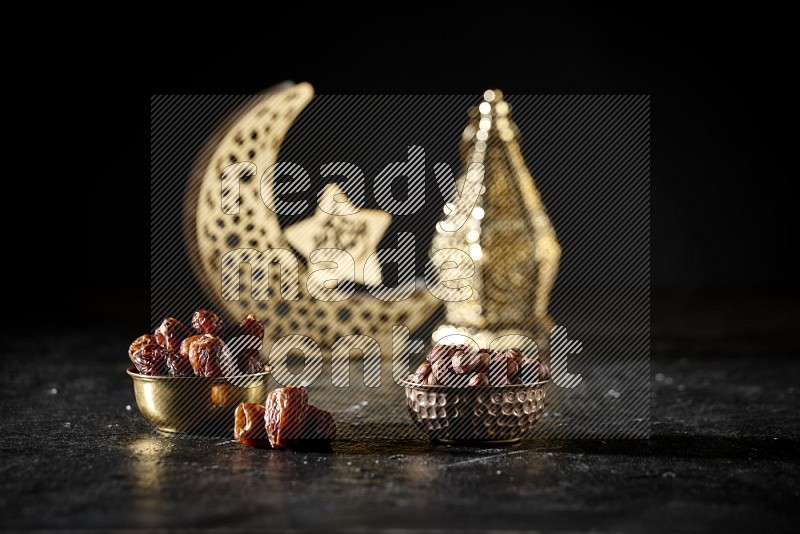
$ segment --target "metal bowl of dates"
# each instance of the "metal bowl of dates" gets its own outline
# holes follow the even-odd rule
[[[417,427],[432,439],[445,442],[512,443],[523,440],[543,412],[546,380],[530,384],[470,387],[457,387],[404,382],[406,403],[409,414]]]
[[[137,406],[144,417],[160,431],[171,433],[185,433],[214,436],[232,435],[235,409],[240,402],[264,403],[268,392],[267,382],[268,369],[260,373],[227,377],[189,377],[151,376],[139,374],[132,366],[127,372],[132,378]]]

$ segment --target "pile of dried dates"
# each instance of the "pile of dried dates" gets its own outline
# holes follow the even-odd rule
[[[438,344],[427,354],[426,359],[408,379],[409,382],[422,385],[438,385],[456,387],[502,386],[520,384],[532,384],[550,379],[550,371],[548,365],[535,359],[527,358],[518,347],[503,351],[484,349],[476,351],[466,345],[454,345]]]
[[[259,355],[264,335],[264,327],[254,315],[249,315],[237,325],[226,328],[218,314],[208,310],[197,310],[191,319],[192,331],[177,319],[170,317],[166,318],[153,334],[145,334],[134,340],[129,349],[129,357],[140,374],[154,376],[192,377],[208,377],[233,376],[261,372],[263,368]],[[237,346],[226,346],[221,337],[234,341]]]
[[[336,438],[336,427],[332,414],[308,404],[308,396],[305,388],[291,386],[273,390],[268,395],[264,405],[253,403],[240,403],[236,409],[235,414],[234,437],[242,444],[253,447],[280,449],[291,449],[305,440],[327,443]]]

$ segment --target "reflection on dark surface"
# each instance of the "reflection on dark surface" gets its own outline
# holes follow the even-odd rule
[[[165,486],[164,473],[165,465],[169,461],[168,453],[172,446],[169,440],[154,433],[139,435],[128,447],[128,457],[127,464],[130,468],[134,486],[133,491],[135,496],[130,503],[137,513],[141,514],[145,517],[154,517],[160,509],[163,493],[170,490]]]
[[[125,363],[108,358],[111,353],[125,354],[129,333],[85,332],[2,340],[5,372],[0,374],[3,469],[0,515],[4,528],[93,528],[102,530],[149,527],[272,528],[316,530],[402,528],[466,530],[477,525],[500,529],[651,531],[714,530],[792,530],[798,521],[797,496],[800,491],[800,423],[797,412],[800,377],[794,306],[776,297],[747,303],[748,314],[734,313],[728,301],[703,300],[703,307],[679,308],[654,329],[651,393],[651,440],[559,440],[536,438],[511,447],[471,447],[433,444],[416,432],[405,439],[362,439],[357,432],[375,432],[372,413],[373,397],[342,397],[336,414],[344,438],[333,442],[332,452],[276,451],[245,448],[229,437],[205,438],[160,435],[137,412]],[[730,328],[748,332],[749,343],[724,342],[719,339]],[[393,416],[395,433],[412,427],[402,404]],[[64,359],[64,348],[84,350],[82,359]],[[760,319],[746,328],[736,321],[753,314]],[[700,322],[714,328],[701,331],[689,327]]]

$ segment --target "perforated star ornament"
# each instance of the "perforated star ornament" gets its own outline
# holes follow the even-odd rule
[[[311,264],[310,255],[317,249],[337,249],[347,252],[354,259],[355,267],[353,275],[345,278],[359,284],[371,286],[379,285],[382,281],[380,273],[371,268],[366,274],[364,268],[368,258],[377,252],[377,247],[391,222],[391,215],[384,211],[357,208],[350,200],[340,187],[332,183],[326,186],[319,195],[318,207],[314,215],[286,228],[283,234],[291,246]]]

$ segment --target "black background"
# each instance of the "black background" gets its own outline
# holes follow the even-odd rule
[[[0,517],[7,528],[256,526],[278,528],[408,528],[654,531],[790,531],[797,524],[798,464],[797,270],[791,249],[795,246],[794,148],[794,15],[753,6],[744,11],[673,2],[652,13],[640,2],[634,8],[547,6],[517,12],[510,4],[457,5],[433,12],[385,5],[386,15],[342,6],[322,15],[304,3],[294,14],[270,5],[214,5],[209,21],[169,20],[148,9],[148,22],[135,24],[134,9],[100,12],[100,32],[76,26],[80,11],[69,5],[71,16],[53,17],[64,33],[56,41],[38,24],[16,33],[6,51],[7,114],[22,112],[31,128],[19,133],[10,119],[4,126],[22,143],[4,154],[11,168],[3,178],[7,267],[0,351],[4,467]],[[149,327],[149,96],[160,93],[252,93],[285,79],[311,82],[319,93],[477,93],[496,86],[511,94],[652,94],[652,277],[651,440],[530,441],[500,463],[478,451],[413,443],[340,442],[321,464],[302,454],[271,454],[217,442],[159,438],[135,409],[123,357],[128,342]],[[13,99],[38,89],[48,91],[29,106]],[[438,470],[468,458],[465,468]],[[514,468],[530,475],[507,481]],[[19,62],[39,74],[29,77]]]
[[[783,253],[795,240],[790,237],[794,201],[783,185],[794,176],[781,159],[792,147],[774,135],[790,99],[782,82],[792,65],[785,56],[780,13],[700,12],[675,5],[669,12],[647,14],[604,6],[586,8],[546,7],[523,13],[503,4],[473,12],[466,6],[430,11],[392,11],[392,17],[377,17],[356,8],[336,10],[311,23],[299,13],[277,12],[265,19],[254,17],[247,26],[211,28],[132,54],[124,54],[107,70],[85,65],[78,67],[103,82],[83,84],[75,105],[63,111],[62,120],[82,133],[85,126],[95,135],[87,149],[95,164],[69,161],[68,180],[54,168],[54,189],[40,201],[47,213],[59,209],[67,221],[52,228],[45,246],[55,261],[33,261],[27,267],[26,278],[47,281],[45,294],[72,311],[62,321],[130,321],[144,325],[148,316],[149,257],[148,96],[165,93],[253,93],[286,79],[311,82],[319,94],[366,93],[479,94],[488,87],[499,87],[509,94],[651,94],[652,158],[652,283],[655,291],[709,290],[727,292],[796,291],[795,265]],[[25,324],[45,304],[23,284],[10,284],[9,295]],[[96,313],[113,301],[113,313]],[[169,34],[152,28],[158,37]]]

